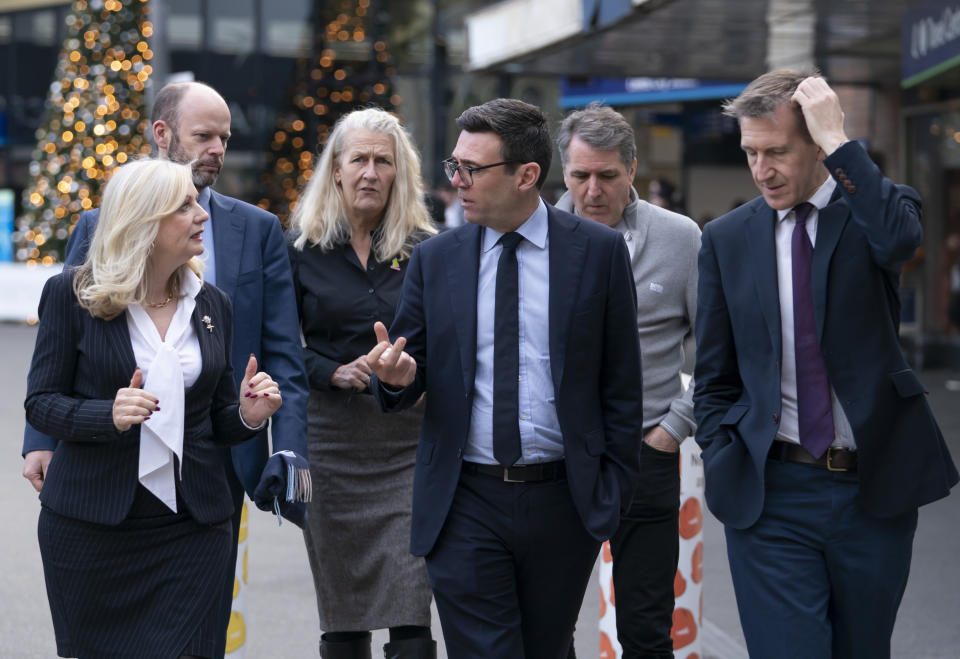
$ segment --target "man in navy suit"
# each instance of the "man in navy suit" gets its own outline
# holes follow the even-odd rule
[[[792,71],[777,71],[760,76],[724,109],[740,123],[742,148],[761,196],[705,226],[699,260],[695,411],[706,476],[706,499],[711,510],[725,525],[728,556],[749,653],[756,657],[889,657],[891,634],[908,575],[918,506],[945,497],[959,478],[917,378],[906,362],[898,343],[900,271],[921,243],[920,200],[915,190],[886,180],[859,143],[847,140],[839,98],[822,78]]]
[[[415,471],[411,550],[425,557],[449,655],[452,659],[502,657],[565,658],[600,542],[614,534],[637,477],[643,415],[635,293],[626,245],[618,232],[546,205],[538,196],[551,160],[552,146],[545,117],[538,108],[517,100],[499,99],[466,110],[456,121],[462,134],[444,170],[457,190],[468,224],[419,244],[412,254],[390,339],[382,323],[375,326],[380,342],[367,357],[375,377],[370,387],[387,412],[411,407],[426,391],[425,416]]]
[[[158,92],[153,109],[153,135],[160,157],[191,165],[199,202],[211,217],[203,232],[206,266],[203,278],[226,292],[233,302],[233,332],[232,361],[238,386],[250,354],[255,354],[263,369],[277,381],[285,401],[272,419],[270,429],[273,451],[289,450],[305,458],[307,384],[299,337],[299,329],[290,268],[281,227],[277,217],[253,205],[216,193],[212,188],[220,172],[230,132],[230,113],[225,101],[215,90],[201,83],[176,83],[167,85]],[[234,558],[235,562],[244,491],[252,497],[271,451],[266,430],[253,439],[222,452],[234,505]],[[56,442],[28,426],[25,430],[23,475],[40,491]],[[66,265],[83,264],[96,225],[98,210],[83,213],[67,244]],[[224,586],[221,624],[225,643],[234,583],[232,572]]]

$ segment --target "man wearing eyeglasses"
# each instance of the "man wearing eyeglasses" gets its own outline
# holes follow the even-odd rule
[[[626,245],[617,231],[548,206],[539,196],[553,153],[546,119],[539,109],[518,100],[498,99],[467,110],[456,120],[462,134],[444,169],[458,193],[468,224],[421,243],[414,249],[390,336],[382,325],[375,326],[380,343],[366,357],[376,376],[370,387],[387,412],[410,407],[427,391],[425,417],[415,472],[411,550],[426,559],[450,659],[502,657],[552,658],[565,657],[600,542],[614,534],[637,477],[643,415],[635,292]]]

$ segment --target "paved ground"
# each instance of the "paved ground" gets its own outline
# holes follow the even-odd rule
[[[46,659],[56,655],[35,534],[38,502],[28,483],[20,477],[21,463],[19,456],[22,433],[25,378],[36,330],[18,325],[0,325],[0,359],[5,377],[0,385],[0,427],[7,431],[7,457],[0,472],[0,581],[0,657],[7,659]],[[266,512],[251,515],[248,606],[248,646],[246,658],[316,658],[318,635],[314,596],[302,538],[297,528],[287,522],[280,528]],[[960,554],[960,498],[956,495],[921,509],[912,573],[894,636],[893,656],[908,659],[952,659],[960,656]],[[708,516],[704,529],[704,654],[707,659],[738,659],[745,658],[720,525]],[[921,375],[930,390],[930,400],[954,454],[960,459],[960,392],[947,390],[946,381],[960,378],[960,373],[928,372]],[[578,627],[577,650],[580,659],[597,657],[597,590],[589,587]],[[385,640],[381,632],[374,640],[378,647]],[[439,636],[439,623],[435,621],[434,632]]]

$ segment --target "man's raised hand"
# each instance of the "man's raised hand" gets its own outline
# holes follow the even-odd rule
[[[409,386],[414,380],[416,373],[417,366],[416,362],[410,355],[403,351],[407,340],[403,337],[399,337],[395,343],[391,344],[387,330],[384,324],[379,321],[375,323],[374,328],[378,343],[366,356],[367,364],[373,373],[384,383],[393,387],[402,388]]]
[[[829,155],[848,140],[843,127],[844,115],[838,97],[822,77],[809,77],[802,81],[791,98],[802,110],[810,136],[823,151],[825,155]]]

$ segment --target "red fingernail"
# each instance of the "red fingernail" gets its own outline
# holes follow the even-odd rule
[[[243,395],[248,398],[253,396],[248,392]]]
[[[156,406],[154,411],[160,411],[160,407],[158,406]]]

